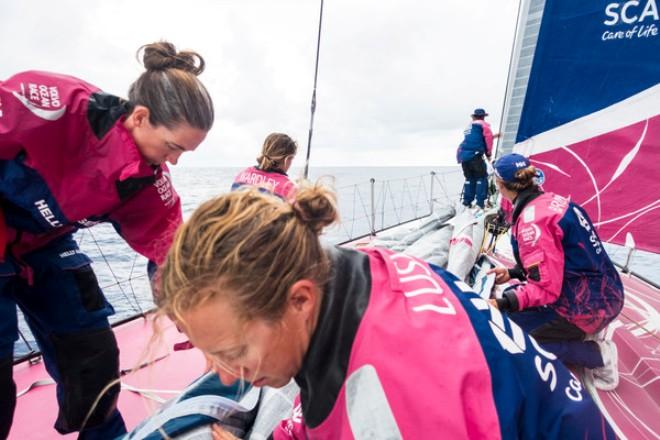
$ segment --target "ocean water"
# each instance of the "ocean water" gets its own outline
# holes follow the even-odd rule
[[[458,199],[462,188],[463,178],[459,167],[337,167],[333,168],[310,168],[310,180],[314,181],[320,178],[333,185],[337,192],[341,223],[325,231],[323,240],[330,243],[340,243],[369,233],[373,229],[378,230],[429,214],[429,201],[432,197],[439,204],[450,204]],[[146,259],[134,253],[117,234],[111,226],[102,224],[77,232],[76,237],[83,251],[92,258],[95,271],[108,301],[113,305],[116,313],[110,318],[113,323],[153,308],[151,294],[146,275]],[[185,219],[203,202],[228,191],[235,176],[242,168],[235,167],[215,168],[186,168],[176,167],[171,170],[174,185],[182,200]],[[631,265],[632,270],[660,284],[660,259],[656,255],[636,250]],[[26,339],[17,341],[15,352],[17,357],[27,353],[36,345],[24,321],[20,316],[19,328]],[[624,263],[627,256],[626,250],[618,246],[607,245],[607,251],[615,262]],[[303,171],[294,167],[289,174],[293,179],[301,176]]]
[[[340,243],[371,232],[372,224],[376,230],[429,214],[429,198],[448,203],[460,195],[462,176],[459,167],[336,167],[332,168],[310,168],[309,180],[315,181],[320,178],[334,187],[337,193],[341,220],[339,225],[329,228],[324,233],[323,240],[330,243]],[[116,322],[153,308],[151,292],[146,274],[146,259],[132,251],[110,225],[100,224],[91,228],[78,231],[76,238],[82,250],[92,259],[95,272],[106,297],[116,310],[110,322]],[[202,168],[173,167],[171,172],[174,185],[181,198],[185,218],[189,217],[196,207],[206,200],[229,191],[234,178],[244,167]],[[15,357],[25,355],[36,345],[22,316],[19,316],[19,328],[24,337],[15,344]],[[302,168],[294,168],[288,173],[294,180],[302,175]],[[372,197],[375,208],[372,214],[371,203]],[[433,178],[431,172],[437,173]]]

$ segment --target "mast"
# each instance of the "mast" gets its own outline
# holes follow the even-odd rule
[[[512,40],[510,55],[510,61],[505,88],[505,91],[500,114],[500,120],[498,133],[502,133],[504,122],[505,109],[507,108],[507,99],[509,96],[509,87],[514,70],[512,67],[514,63],[514,60],[517,38],[520,32],[519,28],[521,20],[521,13],[524,0],[520,0],[519,2],[513,41]],[[499,157],[499,149],[502,137],[501,136],[497,138],[493,155],[494,158]]]
[[[317,41],[316,56],[313,90],[311,102],[311,113],[309,130],[308,135],[308,141],[304,172],[304,178],[308,179],[309,162],[311,147],[311,143],[313,132],[314,119],[316,107],[316,96],[318,72],[320,49],[320,45],[322,25],[323,10],[324,0],[321,0]]]
[[[516,26],[516,34],[513,45],[505,95],[500,123],[500,130],[501,136],[498,140],[496,154],[497,156],[511,152],[515,143],[526,94],[540,28],[542,15],[546,4],[546,0],[521,0],[519,6],[519,13]]]

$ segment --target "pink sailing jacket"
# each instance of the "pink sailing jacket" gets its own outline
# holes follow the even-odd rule
[[[519,194],[513,212],[512,243],[515,257],[528,282],[516,290],[514,310],[547,305],[588,334],[601,330],[618,315],[623,305],[623,287],[619,276],[585,211],[581,207],[558,195],[551,193],[528,192]]]
[[[235,190],[245,185],[256,186],[276,195],[285,200],[289,200],[295,192],[295,185],[288,177],[286,173],[278,171],[264,171],[255,166],[251,166],[244,170],[237,175],[230,189]]]
[[[127,101],[104,93],[96,87],[73,77],[30,70],[0,82],[0,204],[5,217],[8,249],[18,256],[44,245],[55,238],[99,222],[110,221],[122,237],[138,252],[158,264],[163,261],[175,229],[182,221],[180,201],[174,189],[166,166],[152,167],[142,157],[131,136],[122,124],[128,109]]]
[[[409,256],[378,249],[359,251],[338,248],[330,250],[333,270],[331,280],[325,289],[318,324],[301,368],[295,379],[302,391],[290,420],[283,421],[274,434],[274,438],[345,439],[390,438],[423,439],[428,438],[461,439],[538,438],[541,432],[548,439],[614,438],[611,430],[581,385],[552,354],[545,351],[515,324],[449,273]]]

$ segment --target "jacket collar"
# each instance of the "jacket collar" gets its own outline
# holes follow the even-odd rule
[[[155,166],[150,164],[144,159],[131,135],[123,125],[125,118],[121,118],[118,122],[117,127],[119,131],[125,154],[125,164],[122,168],[118,180],[123,181],[130,178],[139,177],[146,177],[160,174],[162,171],[162,166]]]
[[[512,223],[515,224],[522,211],[527,204],[544,193],[536,186],[532,186],[521,191],[513,201],[513,206]]]

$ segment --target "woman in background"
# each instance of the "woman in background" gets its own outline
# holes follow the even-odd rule
[[[295,185],[289,178],[287,173],[297,152],[297,143],[287,135],[282,133],[271,133],[266,138],[263,144],[261,153],[257,160],[257,166],[252,166],[244,170],[236,176],[235,180],[231,187],[232,191],[237,189],[245,185],[256,186],[274,194],[284,199],[289,199],[295,191]]]

